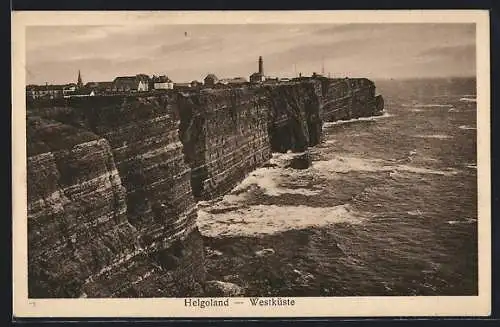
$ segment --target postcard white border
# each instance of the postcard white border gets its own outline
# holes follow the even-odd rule
[[[67,11],[51,12],[12,12],[12,119],[13,247],[13,307],[14,317],[295,317],[424,316],[488,316],[491,309],[491,242],[490,135],[490,94],[489,13],[485,10],[418,10],[368,11],[270,11],[235,12],[223,11],[187,12],[71,12]],[[271,24],[302,23],[476,23],[477,104],[478,108],[477,122],[478,214],[479,251],[478,256],[479,296],[340,297],[292,298],[297,302],[293,307],[254,307],[248,304],[248,298],[230,299],[230,307],[195,308],[184,306],[184,299],[155,298],[151,299],[27,299],[27,217],[26,173],[25,78],[25,27],[32,25],[108,25],[141,24]]]

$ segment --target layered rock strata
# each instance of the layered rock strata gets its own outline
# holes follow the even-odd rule
[[[322,79],[322,117],[323,121],[333,122],[339,120],[345,120],[381,114],[383,110],[383,100],[381,96],[376,96],[375,91],[375,85],[372,81],[365,78],[350,79],[345,78],[343,79]]]
[[[124,98],[89,99],[73,101],[60,107],[38,108],[35,113],[60,122],[35,124],[28,119],[28,144],[38,144],[36,152],[28,145],[28,177],[29,216],[40,216],[59,225],[59,231],[49,230],[33,219],[29,219],[30,251],[30,266],[33,272],[30,285],[30,296],[55,297],[78,296],[106,297],[137,296],[177,296],[180,288],[184,294],[196,295],[202,291],[198,281],[203,280],[203,248],[195,225],[196,209],[190,186],[190,169],[184,162],[183,146],[178,137],[176,109],[171,106],[171,97],[130,97]],[[40,212],[36,205],[39,198],[45,203],[55,198],[55,207],[59,208],[67,202],[64,196],[69,197],[72,211],[58,209],[59,216],[51,218],[52,212]],[[43,239],[49,236],[60,238],[67,234],[69,238],[61,241],[74,245],[65,252],[59,250],[59,242],[49,239],[38,246],[37,234]],[[38,189],[40,184],[59,185],[65,188],[55,195]],[[59,289],[43,284],[51,276]],[[92,230],[86,223],[89,219],[97,226]],[[84,132],[61,122],[85,128]],[[65,277],[64,270],[77,275]],[[67,259],[58,261],[57,252]],[[81,230],[81,234],[74,234],[73,229]],[[36,248],[44,249],[40,254]]]
[[[304,152],[309,146],[313,146],[319,143],[321,139],[322,122],[321,85],[318,81],[310,81],[308,82],[283,84],[274,86],[268,86],[266,89],[269,102],[269,106],[268,131],[272,150],[276,152],[285,152],[289,150],[293,152]]]
[[[202,295],[205,276],[202,241],[196,226],[196,200],[213,199],[228,192],[250,172],[268,161],[272,151],[304,152],[304,159],[297,164],[299,168],[306,168],[309,161],[306,149],[320,142],[322,122],[379,114],[383,108],[383,98],[375,96],[373,83],[365,79],[315,79],[272,86],[207,90],[186,94],[182,93],[146,94],[131,96],[108,96],[29,102],[27,118],[28,232],[29,296],[33,298],[62,297],[181,297]]]
[[[178,104],[181,117],[180,135],[185,149],[187,160],[192,169],[192,192],[197,199],[212,199],[228,192],[248,174],[271,158],[268,133],[268,101],[264,95],[251,89],[222,89],[186,96],[180,96]]]

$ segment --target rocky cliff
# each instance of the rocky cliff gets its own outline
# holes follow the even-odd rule
[[[228,192],[250,172],[268,161],[272,151],[285,151],[301,152],[320,142],[322,122],[377,114],[383,105],[382,99],[375,96],[373,83],[368,80],[338,80],[322,79],[260,87],[210,90],[186,94],[182,93],[146,94],[64,99],[29,102],[27,115],[28,187],[29,297],[144,297],[195,296],[203,294],[204,269],[203,246],[196,224],[196,200],[213,199]]]
[[[91,296],[95,297],[128,296],[176,296],[181,289],[184,294],[196,295],[202,291],[198,281],[203,280],[203,247],[195,226],[196,208],[190,185],[190,169],[184,162],[183,146],[178,137],[178,117],[171,103],[172,97],[113,97],[64,100],[50,107],[34,108],[28,113],[28,145],[29,249],[30,296],[53,297]]]
[[[181,139],[184,145],[187,161],[192,170],[192,192],[197,199],[212,199],[229,191],[250,172],[270,159],[271,155],[267,130],[268,108],[267,98],[262,94],[250,89],[221,89],[192,94],[188,96],[179,95],[178,107],[181,118],[181,124],[179,130]]]

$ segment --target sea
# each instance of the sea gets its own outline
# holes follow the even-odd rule
[[[198,203],[198,225],[204,239],[207,279],[236,284],[242,288],[245,296],[347,296],[478,295],[476,119],[476,79],[457,78],[451,79],[389,80],[375,81],[378,93],[383,95],[385,102],[385,115],[346,121],[324,123],[322,143],[309,149],[313,162],[308,169],[285,168],[283,164],[291,154],[274,154],[270,164],[253,172],[227,195],[214,201]]]

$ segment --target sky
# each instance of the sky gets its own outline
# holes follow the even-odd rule
[[[430,23],[394,24],[379,23],[375,24],[292,24],[190,25],[134,25],[112,26],[31,26],[26,28],[26,78],[28,84],[58,84],[76,82],[79,69],[84,81],[111,81],[117,76],[131,76],[141,73],[152,75],[167,75],[175,82],[201,81],[209,73],[214,73],[218,78],[245,77],[258,70],[258,57],[263,56],[265,75],[282,77],[308,76],[314,72],[321,73],[322,69],[332,77],[366,77],[372,79],[446,77],[467,77],[476,75],[475,24]]]

